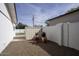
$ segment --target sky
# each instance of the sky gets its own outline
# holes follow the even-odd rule
[[[45,26],[46,25],[45,22],[46,20],[56,17],[65,13],[72,8],[75,8],[79,6],[79,4],[77,3],[16,3],[16,9],[18,22],[22,22],[20,23],[26,24],[30,26],[34,25],[33,24],[32,20],[34,15],[34,21],[35,25],[41,25]]]

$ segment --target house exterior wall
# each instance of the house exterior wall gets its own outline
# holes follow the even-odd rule
[[[14,32],[13,25],[11,21],[12,20],[10,16],[9,17],[9,13],[5,5],[6,4],[0,4],[0,53],[5,49],[8,44],[12,41],[15,34]]]
[[[9,19],[11,22],[11,18],[9,14],[5,5],[6,4],[0,3],[0,9]]]
[[[79,22],[79,11],[77,11],[75,12],[64,16],[51,20],[47,21],[48,26],[57,25],[55,24],[62,23],[71,22],[71,23],[75,22]]]
[[[16,12],[16,8],[13,3],[5,3],[6,6],[8,11],[9,11],[9,14],[12,20],[11,19],[12,23],[16,23],[16,14],[15,16]]]

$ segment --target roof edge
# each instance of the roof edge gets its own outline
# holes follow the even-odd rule
[[[71,12],[66,13],[58,16],[50,19],[46,21],[45,23],[47,23],[47,21],[49,21],[53,20],[57,18],[59,18],[66,15],[79,11],[79,7],[78,9]]]

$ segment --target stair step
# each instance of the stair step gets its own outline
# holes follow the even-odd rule
[[[26,33],[16,33],[16,35],[24,35]]]
[[[14,37],[14,39],[25,39],[25,37]]]
[[[17,35],[14,37],[25,37],[25,35]]]

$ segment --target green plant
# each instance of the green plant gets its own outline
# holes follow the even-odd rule
[[[24,28],[28,26],[27,25],[20,23],[19,22],[16,26],[16,29],[26,29]]]

